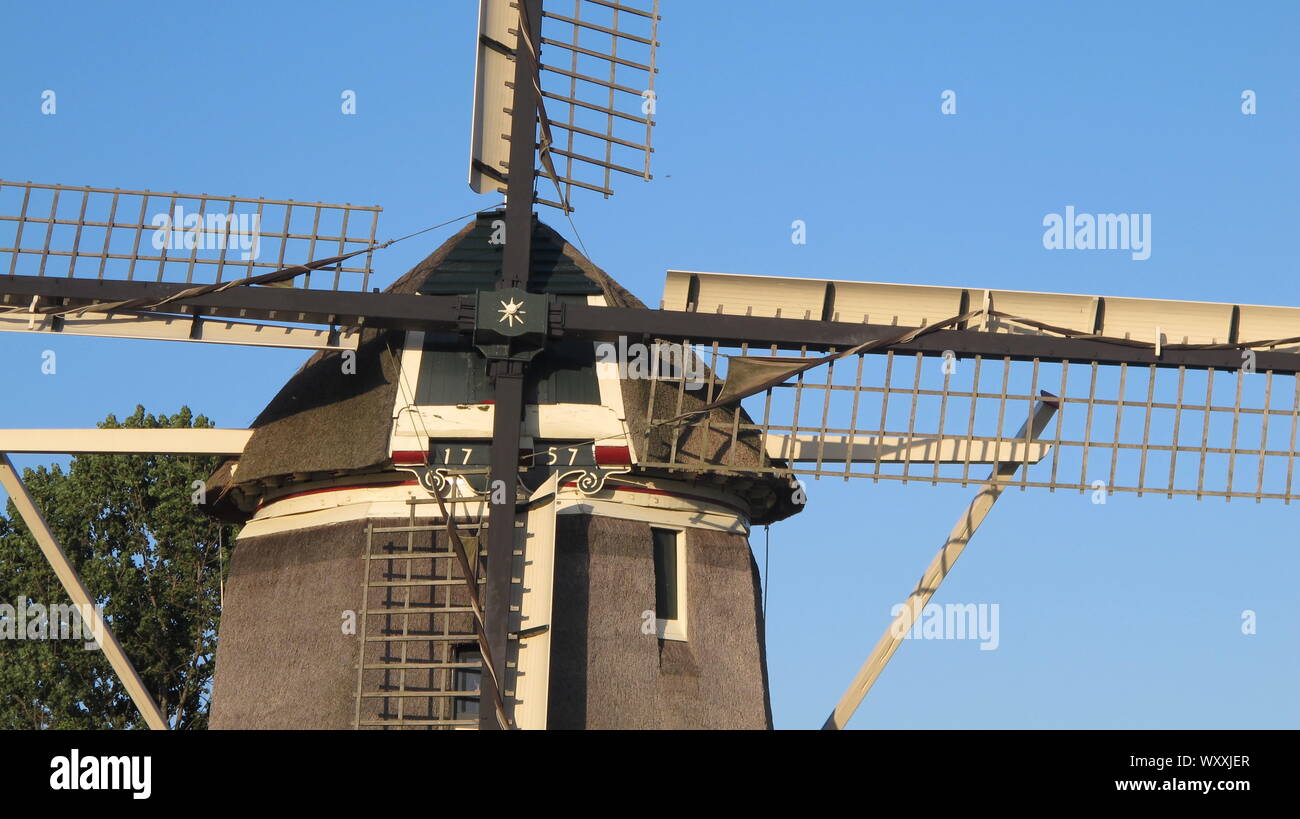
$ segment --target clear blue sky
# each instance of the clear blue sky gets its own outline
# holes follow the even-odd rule
[[[658,303],[666,268],[1292,305],[1297,303],[1296,189],[1300,188],[1300,6],[1293,2],[891,3],[664,0],[654,183],[624,181],[614,199],[580,198],[575,220],[592,258],[647,302]],[[6,4],[0,66],[0,178],[384,205],[380,234],[397,236],[489,204],[465,185],[476,2],[177,4]],[[935,600],[1000,604],[1001,647],[987,652],[968,640],[905,643],[856,717],[854,727],[1170,728],[1300,727],[1300,628],[1295,509],[1279,504],[1116,497],[1101,507],[1081,495],[1026,491],[1003,499]],[[769,660],[777,727],[819,727],[974,490],[823,481],[811,485],[809,511],[772,529]],[[19,336],[0,338],[0,425],[89,427],[109,412],[173,411],[184,402],[226,426],[246,426],[303,359],[304,353]],[[1043,250],[1041,219],[1072,204],[1082,211],[1152,213],[1155,249],[1144,263],[1120,253],[1062,253]],[[376,258],[381,286],[401,274],[447,236],[452,228],[395,247]],[[40,115],[42,90],[58,92],[58,115]],[[357,91],[358,115],[339,114],[342,90]],[[58,375],[40,374],[40,352],[58,352]],[[940,115],[940,93],[957,91],[958,115]],[[1242,610],[1258,612],[1258,635],[1240,634]],[[1257,92],[1258,115],[1240,114],[1242,89]],[[806,220],[808,244],[790,243],[791,220]]]

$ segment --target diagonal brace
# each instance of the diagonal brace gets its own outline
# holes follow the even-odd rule
[[[43,517],[6,452],[0,452],[0,483],[9,494],[32,535],[69,596],[82,612],[114,670],[150,728],[154,730],[168,730],[167,721],[97,608],[93,604],[91,596]]]
[[[1020,459],[996,464],[988,480],[982,487],[925,571],[922,577],[848,688],[823,726],[823,730],[838,730],[844,728],[938,588],[1004,490],[1007,482],[1024,463]],[[1039,436],[1060,407],[1054,396],[1045,392],[1016,437],[1026,442]]]

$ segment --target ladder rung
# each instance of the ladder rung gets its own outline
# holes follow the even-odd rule
[[[366,664],[362,667],[367,670],[398,670],[421,669],[481,669],[481,663],[474,662],[464,663],[430,662],[425,663],[409,661],[405,662]]]
[[[440,641],[473,642],[477,642],[477,635],[471,633],[467,634],[436,634],[369,636],[365,638],[367,642],[397,642]]]
[[[458,606],[456,607],[415,607],[405,608],[397,607],[388,609],[370,610],[366,611],[366,615],[377,616],[400,615],[472,613],[474,608],[467,606]]]
[[[371,588],[396,587],[411,587],[432,586],[457,585],[463,586],[465,582],[463,579],[438,579],[434,580],[387,581],[376,581],[366,584]],[[475,582],[482,584],[486,582],[485,579],[479,579]]]
[[[422,697],[431,698],[444,697],[475,698],[479,697],[479,691],[417,691],[405,690],[403,691],[375,692],[365,692],[361,693],[361,698],[401,698]]]
[[[435,532],[446,532],[446,526],[442,523],[435,524],[410,526],[382,527],[374,527],[373,533],[380,534]],[[477,529],[477,523],[467,523],[457,522],[457,531],[463,534],[467,530]]]
[[[418,720],[405,718],[401,720],[361,720],[358,725],[365,727],[390,727],[417,726],[478,726],[478,720]]]

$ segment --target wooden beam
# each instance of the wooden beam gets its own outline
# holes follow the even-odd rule
[[[0,429],[0,452],[72,454],[88,453],[108,454],[240,455],[253,432],[247,429],[159,429],[109,428],[105,429]]]
[[[42,333],[46,334],[211,343],[296,349],[325,350],[357,349],[359,333],[354,330],[335,332],[324,329],[270,325],[211,318],[199,318],[154,314],[105,314],[88,312],[82,316],[70,315],[57,318],[51,315],[13,312],[0,314],[0,332]]]
[[[490,504],[488,527],[485,604],[487,640],[493,658],[498,662],[507,655],[515,533],[520,438],[524,412],[524,380],[528,362],[517,360],[493,360],[488,371],[494,383],[493,437],[490,457],[489,494],[495,497],[497,487],[505,489],[506,497]],[[526,289],[530,278],[538,108],[535,84],[537,73],[542,0],[519,0],[516,5],[519,11],[512,110],[506,212],[506,238],[497,290]],[[496,681],[505,679],[501,665],[493,675],[483,674],[480,683],[480,702],[490,702],[497,694]],[[494,730],[501,727],[492,709],[480,708],[480,730]],[[490,316],[477,316],[478,326],[487,326]]]
[[[518,29],[518,13],[509,0],[487,0],[479,4],[478,45],[475,75],[469,184],[476,193],[493,193],[505,186],[510,165],[511,142],[506,138],[511,131],[511,111],[515,109],[513,88],[516,69],[511,31]],[[531,172],[533,167],[530,163],[523,171]]]
[[[692,311],[605,307],[565,304],[562,326],[565,339],[616,343],[621,339],[641,338],[702,343],[717,341],[721,347],[749,345],[752,350],[774,346],[780,349],[810,351],[843,350],[872,340],[896,336],[908,326],[843,321],[820,321],[816,319],[792,318],[740,314],[728,312],[704,314]],[[1085,338],[1071,338],[1057,335],[969,330],[938,330],[909,341],[876,348],[873,353],[941,355],[950,350],[962,358],[977,355],[1025,360],[1091,362],[1236,371],[1242,367],[1242,350],[1232,347],[1217,349],[1164,349],[1158,357],[1150,346],[1132,346]],[[1295,347],[1278,347],[1276,351],[1261,348],[1256,355],[1256,371],[1280,374],[1300,373],[1300,356]],[[1168,330],[1162,330],[1165,344],[1175,343]],[[961,315],[956,311],[935,320],[939,321]]]
[[[275,287],[242,286],[169,302],[162,311],[135,310],[135,314],[166,315],[201,313],[207,320],[217,317],[239,320],[253,319],[297,324],[413,330],[437,329],[454,331],[460,323],[460,297],[393,293],[357,292]],[[142,298],[155,302],[173,298],[193,287],[182,283],[87,279],[50,276],[22,276],[0,275],[0,305],[28,309],[33,297],[39,297],[39,306],[60,305],[60,309]]]
[[[1174,344],[1228,344],[1300,337],[1300,307],[1272,306],[1007,290],[676,271],[667,272],[663,306],[667,310],[692,310],[701,314],[820,319],[837,322],[906,327],[924,326],[984,305],[999,312],[1085,333],[1149,343]],[[1040,334],[1035,329],[992,317],[987,321],[990,332],[1020,336]],[[1300,343],[1292,342],[1277,349],[1296,350]]]
[[[480,703],[490,703],[499,694],[496,681],[505,679],[503,658],[507,657],[513,568],[514,561],[517,489],[519,481],[519,450],[523,412],[524,362],[496,361],[492,443],[490,450],[489,501],[485,602],[486,636],[492,660],[497,663],[494,674],[483,674],[480,681]],[[493,709],[480,706],[480,730],[492,730],[502,728]]]
[[[883,463],[940,464],[962,463],[991,464],[1010,461],[1036,463],[1042,460],[1050,450],[1050,444],[1039,441],[1009,440],[995,441],[915,436],[910,439],[903,436],[866,434],[797,434],[768,433],[765,437],[766,451],[769,457],[795,463],[873,463],[878,460]]]
[[[0,484],[5,488],[38,545],[69,596],[82,612],[115,672],[150,728],[156,730],[167,730],[168,726],[165,718],[94,603],[93,599],[48,526],[18,473],[5,452],[0,451]]]

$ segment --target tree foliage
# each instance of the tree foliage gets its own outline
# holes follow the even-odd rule
[[[193,501],[194,481],[203,481],[220,465],[217,457],[161,455],[77,455],[66,472],[58,465],[24,470],[24,482],[93,598],[102,604],[109,625],[173,728],[205,728],[223,581],[235,528],[207,517]],[[85,729],[144,727],[144,722],[101,650],[87,649],[81,639],[0,639],[0,729],[62,728]],[[10,500],[0,522],[0,604],[67,604],[71,602]],[[110,414],[100,428],[181,428],[213,426],[203,415],[194,416],[186,406],[174,415],[151,415],[140,406],[121,423]]]

